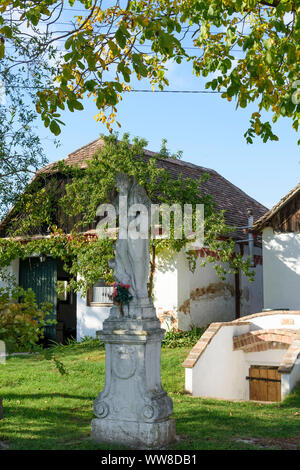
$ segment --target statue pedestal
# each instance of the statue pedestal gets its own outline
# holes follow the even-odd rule
[[[146,306],[131,305],[127,313],[131,316],[121,317],[118,307],[113,307],[110,317],[104,322],[103,329],[98,333],[98,337],[105,343],[106,353],[106,370],[105,387],[94,402],[94,410],[96,418],[92,422],[92,439],[99,442],[118,443],[130,446],[146,448],[158,448],[167,445],[175,440],[175,421],[169,418],[172,413],[172,400],[163,389],[161,383],[161,342],[164,334],[150,301]]]

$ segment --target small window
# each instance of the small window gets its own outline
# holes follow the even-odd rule
[[[101,279],[89,289],[87,297],[87,305],[94,306],[110,305],[113,304],[112,298],[113,290],[113,286],[107,285],[107,283],[102,279]]]

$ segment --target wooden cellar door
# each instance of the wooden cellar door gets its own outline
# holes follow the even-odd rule
[[[249,377],[246,378],[249,380],[249,399],[257,401],[265,401],[276,402],[281,401],[281,375],[278,371],[278,367],[258,366],[251,366],[249,370]]]

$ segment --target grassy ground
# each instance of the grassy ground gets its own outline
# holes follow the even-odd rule
[[[93,400],[104,385],[105,355],[104,349],[98,347],[92,342],[85,345],[75,345],[60,350],[58,355],[67,367],[69,374],[62,377],[51,363],[39,355],[10,357],[5,365],[0,365],[0,394],[3,398],[4,410],[4,418],[0,423],[0,448],[19,449],[122,449],[122,447],[95,444],[89,439]],[[162,384],[174,401],[174,416],[176,420],[177,435],[181,438],[171,449],[258,449],[262,448],[291,449],[300,449],[300,388],[281,404],[263,404],[247,402],[235,402],[207,399],[194,398],[184,393],[184,370],[181,365],[188,352],[188,348],[162,349]]]

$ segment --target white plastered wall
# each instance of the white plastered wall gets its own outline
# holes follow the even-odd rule
[[[274,233],[272,228],[268,227],[263,230],[263,255],[264,263],[263,267],[264,283],[264,308],[287,308],[293,310],[300,310],[300,233]]]
[[[176,312],[178,305],[178,291],[179,287],[178,278],[178,258],[173,256],[167,256],[158,258],[156,262],[157,264],[154,277],[154,287],[153,291],[154,295],[154,305],[158,312],[161,311],[167,312],[169,311]]]
[[[281,376],[281,393],[282,399],[286,397],[293,389],[298,382],[300,382],[300,358],[298,357],[291,372],[287,374],[288,373],[282,373]]]
[[[235,319],[234,275],[228,275],[226,280],[222,281],[217,274],[212,264],[208,263],[202,267],[203,258],[197,258],[196,268],[193,273],[190,269],[185,255],[182,251],[179,256],[178,268],[179,266],[178,277],[179,288],[178,295],[178,324],[179,328],[185,330],[194,325],[199,327],[206,326],[213,322],[220,321],[229,321]],[[189,304],[185,304],[188,300]]]
[[[255,272],[254,280],[251,283],[249,280],[243,273],[240,273],[241,304],[240,311],[241,316],[243,316],[255,313],[261,312],[263,308],[263,264],[256,264],[255,268],[253,268]],[[262,255],[262,249],[258,247],[254,247],[254,255]],[[248,246],[244,246],[244,258],[248,258],[249,254]]]
[[[163,262],[158,259],[154,282],[154,303],[158,312],[165,312],[172,311],[178,317],[178,327],[183,330],[188,330],[193,325],[201,327],[206,326],[213,322],[220,321],[230,321],[235,319],[235,280],[233,274],[228,274],[224,281],[219,278],[213,265],[207,262],[205,266],[201,265],[205,258],[198,257],[196,264],[196,268],[193,273],[189,268],[189,264],[184,252],[182,251],[172,259]],[[263,306],[262,265],[257,265],[255,269],[256,274],[253,282],[249,282],[248,278],[240,273],[241,307],[241,316],[259,312]],[[254,254],[261,255],[261,249],[256,247]],[[245,248],[245,257],[249,256],[246,248]]]
[[[186,368],[186,389],[195,396],[210,397],[228,399],[247,399],[246,382],[245,378],[248,373],[247,364],[244,359],[244,354],[241,350],[233,351],[233,336],[245,333],[249,330],[249,325],[241,326],[224,326],[218,331],[193,368]]]

